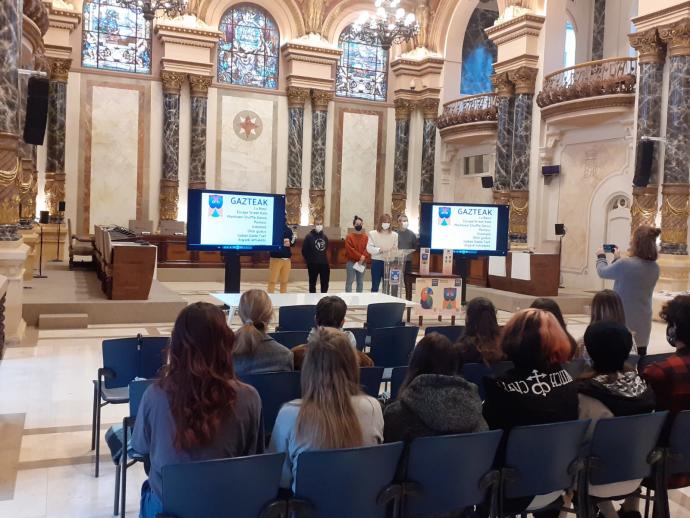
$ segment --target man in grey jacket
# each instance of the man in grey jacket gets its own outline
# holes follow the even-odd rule
[[[403,214],[400,214],[397,219],[398,225],[398,250],[416,250],[418,246],[417,236],[408,228],[409,224],[407,216]],[[411,300],[412,290],[412,278],[410,274],[412,267],[412,254],[407,256],[404,268],[404,279],[406,298],[407,300]]]

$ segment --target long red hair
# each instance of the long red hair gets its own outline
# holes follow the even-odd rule
[[[180,312],[175,322],[168,351],[168,361],[158,385],[167,393],[171,413],[176,426],[175,447],[181,450],[186,450],[207,445],[214,439],[222,421],[232,413],[236,397],[232,356],[234,334],[226,323],[224,313],[217,307],[208,303],[198,302],[188,306]]]

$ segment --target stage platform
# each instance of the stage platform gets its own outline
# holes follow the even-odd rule
[[[47,278],[39,279],[35,278],[30,281],[25,282],[23,294],[23,317],[28,326],[38,326],[40,314],[88,314],[88,324],[150,323],[155,322],[172,322],[180,311],[188,304],[186,300],[157,280],[153,281],[148,301],[109,300],[101,290],[95,271],[79,269],[70,271],[66,263],[49,263],[43,271]]]

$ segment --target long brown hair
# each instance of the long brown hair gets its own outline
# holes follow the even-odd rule
[[[382,224],[385,222],[393,224],[392,223],[392,218],[390,214],[386,213],[383,213],[379,218],[378,225],[377,223],[376,230],[379,232],[392,232],[392,224],[387,231],[383,231]]]
[[[243,325],[236,333],[236,342],[234,353],[239,356],[252,354],[255,349],[264,338],[273,314],[273,307],[269,296],[264,290],[256,289],[252,289],[243,293],[240,299],[238,307],[238,314]]]
[[[232,413],[236,399],[235,380],[232,358],[233,333],[227,325],[224,313],[217,307],[208,303],[198,302],[188,306],[180,312],[175,322],[168,350],[168,360],[158,385],[167,393],[171,413],[176,427],[174,446],[181,451],[206,445],[214,439],[222,421]]]
[[[324,449],[357,447],[363,444],[363,435],[359,421],[350,398],[361,393],[359,382],[359,369],[355,351],[344,333],[332,328],[320,327],[315,331],[309,341],[301,373],[302,400],[296,424],[296,436],[317,448]]]
[[[503,332],[501,345],[507,357],[518,367],[530,369],[535,368],[544,370],[566,362],[571,356],[572,351],[571,344],[565,332],[554,315],[543,310],[537,309],[525,309],[515,314],[506,325]]]
[[[624,309],[621,298],[615,291],[609,289],[605,289],[595,294],[591,303],[591,318],[590,323],[595,323],[601,321],[605,321],[614,322],[622,325],[626,325]]]
[[[409,364],[406,376],[398,392],[402,393],[417,376],[425,374],[433,374],[451,376],[455,375],[460,369],[460,357],[455,347],[446,336],[433,332],[421,339],[414,349]]]
[[[630,255],[644,259],[642,260],[656,261],[658,257],[658,252],[656,243],[656,239],[661,235],[661,230],[657,228],[643,225],[636,229],[633,235],[630,250]]]
[[[465,328],[465,334],[460,340],[460,344],[467,342],[473,342],[485,362],[490,363],[496,363],[504,358],[503,352],[499,345],[500,330],[497,321],[496,308],[490,300],[483,297],[477,297],[469,301],[466,309]]]

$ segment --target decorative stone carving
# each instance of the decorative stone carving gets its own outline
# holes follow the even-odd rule
[[[664,26],[659,29],[659,33],[660,39],[664,41],[667,45],[669,56],[690,56],[690,18],[685,18],[669,26]]]
[[[510,196],[510,212],[509,235],[512,243],[525,244],[527,241],[528,215],[529,211],[529,192],[521,190],[519,191],[511,191]]]
[[[661,227],[661,249],[662,253],[677,255],[687,255],[687,248],[688,218],[690,214],[688,200],[690,192],[690,185],[686,184],[664,184],[662,188],[662,201],[661,214],[662,218]]]
[[[416,38],[416,43],[418,48],[429,48],[430,38],[429,39],[430,25],[430,9],[427,0],[419,0],[415,11],[415,15],[419,28]]]
[[[394,100],[395,114],[396,121],[403,120],[409,121],[412,111],[414,107],[414,103],[407,99],[399,98]]]
[[[68,74],[71,67],[72,59],[49,58],[50,76],[50,81],[63,82],[67,82],[68,78]]]
[[[323,221],[325,210],[325,189],[310,189],[309,196],[309,204],[310,202],[309,211],[310,212],[309,219],[309,223],[313,224],[316,219],[319,218]]]
[[[523,66],[515,70],[507,71],[510,80],[515,86],[515,94],[532,94],[534,93],[536,77],[538,72],[539,71],[535,68]]]
[[[304,108],[306,101],[310,96],[310,92],[307,88],[292,87],[288,87],[287,93],[288,101],[288,108]]]
[[[179,181],[175,180],[168,180],[162,179],[160,184],[159,213],[160,219],[161,221],[166,220],[174,221],[177,219],[177,215],[179,196],[178,191]]]
[[[493,203],[499,205],[505,205],[510,206],[510,191],[504,190],[493,190]]]
[[[207,97],[208,93],[208,89],[212,83],[212,78],[209,76],[190,74],[188,78],[190,86],[190,95],[193,97]]]
[[[638,60],[640,64],[648,63],[653,64],[663,64],[665,53],[665,46],[659,37],[657,29],[653,28],[645,31],[633,33],[628,36],[631,46],[636,49],[639,55]]]
[[[503,73],[493,74],[491,80],[494,87],[495,92],[498,97],[512,97],[515,92],[515,85],[511,81],[509,77],[508,72],[501,72]]]
[[[311,95],[312,103],[312,107],[313,111],[327,111],[329,102],[333,99],[333,92],[324,90],[312,90]]]
[[[421,105],[423,112],[423,116],[425,120],[431,119],[435,120],[438,116],[439,99],[435,98],[427,98],[421,101]]]
[[[631,208],[631,236],[639,226],[654,226],[658,208],[658,188],[655,186],[641,187],[634,186],[633,189],[633,200]]]
[[[403,193],[393,193],[392,196],[392,206],[391,204],[392,220],[393,222],[397,222],[398,218],[401,214],[406,214],[406,195],[403,191]]]
[[[161,71],[161,77],[163,88],[163,93],[179,94],[186,75],[182,73],[163,70],[165,71]]]
[[[301,221],[301,198],[302,188],[288,187],[286,190],[286,201],[287,223],[290,225],[299,225]]]
[[[303,4],[303,11],[305,23],[305,34],[317,34],[321,35],[323,30],[323,25],[325,14],[326,0],[305,0]]]

